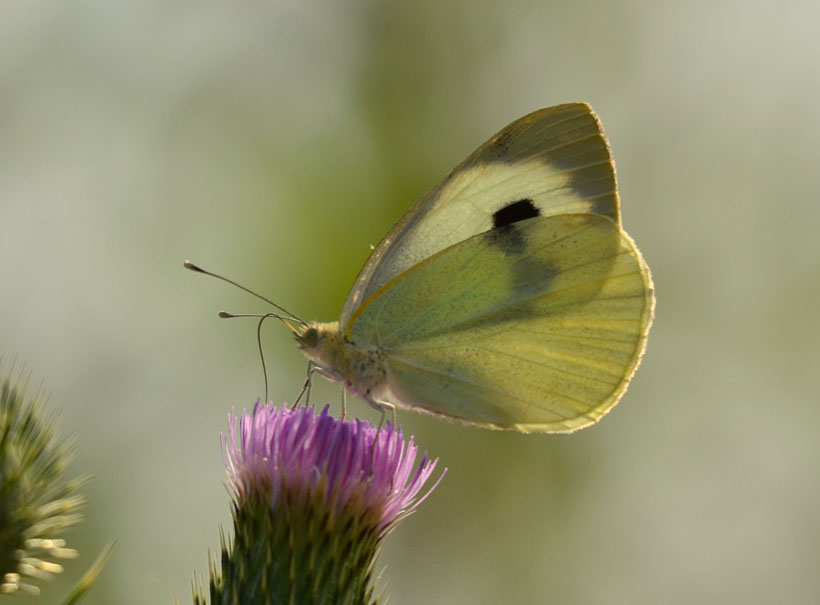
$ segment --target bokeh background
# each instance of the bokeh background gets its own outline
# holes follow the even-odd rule
[[[218,548],[218,527],[230,523],[219,442],[228,410],[250,407],[263,389],[253,321],[216,319],[216,310],[265,311],[265,305],[222,283],[182,270],[185,257],[256,288],[307,318],[334,320],[368,252],[412,202],[498,128],[537,108],[579,99],[592,103],[604,122],[618,165],[625,223],[654,272],[659,307],[647,354],[625,398],[602,423],[568,437],[491,433],[402,412],[403,428],[450,469],[445,481],[420,511],[389,537],[380,560],[391,603],[816,603],[820,597],[820,488],[817,481],[820,452],[820,235],[820,41],[817,2],[702,2],[374,1],[83,1],[2,3],[0,26],[0,354],[24,364],[47,389],[82,451],[72,472],[92,472],[86,522],[68,536],[83,556],[37,602],[55,603],[107,542],[117,540],[113,556],[86,603],[189,603],[193,573],[207,574],[207,552]],[[264,333],[275,401],[292,400],[306,366],[283,327],[269,323]],[[338,388],[318,383],[315,401],[339,402]],[[352,413],[374,419],[366,405],[353,401]]]

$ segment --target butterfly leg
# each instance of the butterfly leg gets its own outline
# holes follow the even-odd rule
[[[396,406],[388,402],[379,402],[382,412],[382,422],[384,422],[385,412],[390,409],[391,415],[391,423],[393,428],[397,427],[396,410]]]
[[[396,427],[396,407],[391,403],[384,401],[378,401],[369,397],[363,397],[364,401],[374,409],[380,412],[380,421],[378,426],[380,430],[384,424],[386,416],[386,412],[390,409],[391,415],[392,426]]]
[[[379,443],[381,432],[384,426],[387,409],[391,411],[392,419],[392,428],[395,429],[396,425],[396,406],[391,403],[384,401],[378,401],[370,397],[365,397],[364,400],[369,405],[380,412],[381,416],[371,450],[370,470],[372,471],[374,465],[376,445]],[[391,476],[391,485],[393,480]]]
[[[309,361],[308,364],[306,379],[299,393],[291,406],[292,409],[297,407],[303,396],[305,397],[305,407],[309,406],[312,387],[312,379],[314,374],[317,373],[332,381],[337,381],[336,376],[320,365],[313,361]],[[346,416],[346,391],[342,387],[341,400],[341,419],[344,420]]]
[[[305,406],[309,407],[313,373],[316,372],[323,373],[320,367],[312,361],[308,361],[307,372],[306,379],[299,393],[291,406],[292,409],[297,407],[303,396],[305,396]]]

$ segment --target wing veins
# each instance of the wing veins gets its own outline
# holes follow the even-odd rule
[[[525,158],[534,158],[576,145],[590,140],[601,139],[600,131],[580,138],[574,138],[570,140],[564,141],[549,147],[539,148],[537,144],[521,149],[529,151],[536,149],[540,149],[540,151],[526,155],[522,153],[511,157],[516,159]],[[579,131],[587,127],[586,124],[574,130]],[[574,131],[566,131],[570,133]]]
[[[609,386],[617,386],[618,382],[613,383],[602,379],[587,376],[551,365],[551,364],[536,360],[530,357],[519,356],[479,344],[473,346],[477,349],[487,352],[505,356],[516,360],[523,361],[548,369],[554,372],[587,380],[591,380]],[[583,364],[576,362],[571,362],[582,367]],[[593,367],[591,364],[584,367]]]
[[[536,402],[518,397],[493,384],[484,384],[445,372],[441,371],[441,368],[435,368],[401,359],[400,363],[420,372],[424,372],[438,376],[446,376],[458,382],[472,386],[475,393],[479,393],[484,400],[490,403],[496,403],[500,399],[487,396],[485,393],[492,392],[500,396],[502,401],[505,399],[518,401],[519,403],[558,415],[567,421],[578,416],[564,416],[556,412],[551,406],[540,405]],[[587,402],[562,394],[527,383],[532,386],[536,386],[538,391],[559,400],[568,402],[574,408],[580,407],[588,411],[591,406]]]
[[[486,193],[496,188],[502,188],[510,182],[520,180],[522,175],[541,169],[543,166],[536,165],[529,168],[520,170],[517,174],[511,175],[502,180],[494,182],[491,187],[483,188],[467,194],[455,192],[449,196],[452,199],[458,199],[466,201]],[[577,170],[602,165],[609,165],[611,160],[608,159],[561,170],[556,170],[550,173],[548,178],[561,177],[571,173]],[[560,186],[549,189],[542,189],[537,191],[539,195],[547,196],[556,191],[567,189],[574,191],[573,187],[565,182]],[[611,195],[617,190],[613,187],[612,191],[592,197],[583,197],[579,195],[579,199],[594,199],[603,195]],[[466,183],[461,189],[468,187],[473,183]],[[474,204],[474,208],[479,209],[477,205]],[[544,164],[551,165],[547,162],[543,161]]]

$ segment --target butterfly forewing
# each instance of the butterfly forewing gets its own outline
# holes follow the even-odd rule
[[[490,230],[497,224],[498,213],[519,202],[529,202],[540,217],[561,214],[595,214],[605,216],[620,225],[619,205],[613,164],[609,148],[598,120],[591,108],[583,103],[573,103],[540,110],[513,122],[485,143],[410,209],[378,246],[360,273],[345,303],[340,322],[344,328],[359,305],[388,282],[420,262],[453,245]]]

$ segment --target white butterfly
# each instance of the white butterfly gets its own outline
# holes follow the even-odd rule
[[[630,237],[622,230],[614,164],[599,120],[587,103],[573,103],[542,109],[511,123],[485,143],[418,202],[399,221],[375,249],[351,288],[338,322],[292,324],[284,318],[310,362],[309,373],[317,371],[380,410],[405,407],[480,426],[529,432],[569,432],[596,422],[620,400],[641,359],[655,308],[651,273]]]
[[[655,308],[650,271],[629,236],[621,228],[614,164],[598,118],[587,104],[575,103],[539,110],[508,125],[478,149],[408,211],[374,250],[352,287],[337,323],[313,323],[295,328],[299,345],[316,369],[377,408],[402,406],[485,427],[550,432],[572,431],[595,422],[620,399],[640,361]]]

